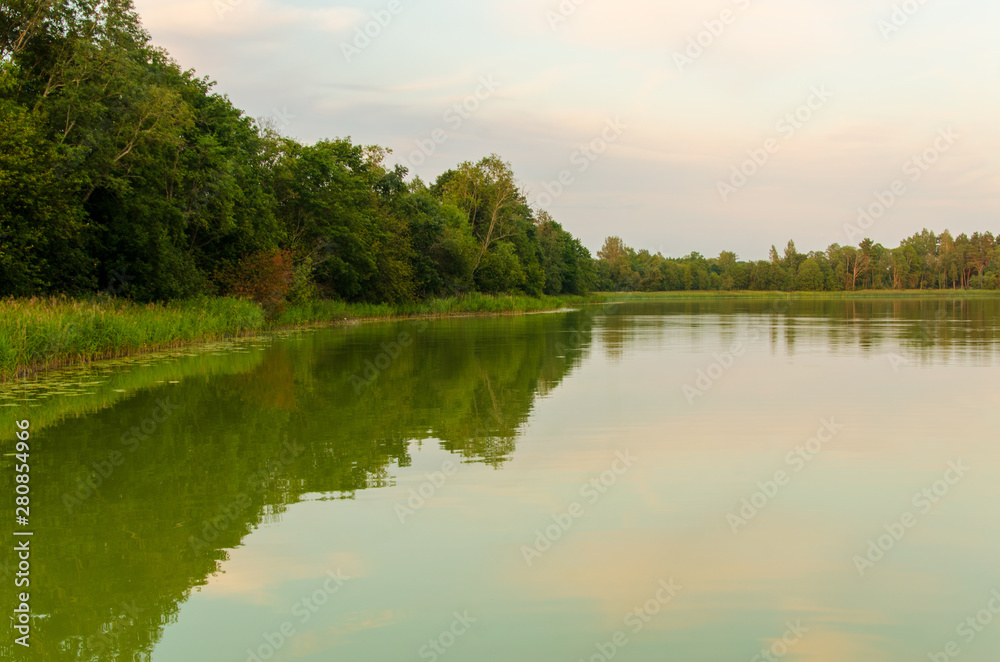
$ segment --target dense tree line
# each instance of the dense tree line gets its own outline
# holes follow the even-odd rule
[[[0,15],[0,296],[109,291],[143,301],[176,299],[204,293],[245,295],[268,305],[320,296],[351,301],[397,302],[473,291],[579,295],[590,290],[827,290],[1000,288],[1000,256],[991,232],[954,236],[923,231],[890,250],[867,239],[857,247],[834,245],[822,252],[799,253],[791,241],[781,255],[772,247],[770,260],[742,262],[730,251],[708,259],[695,252],[679,260],[634,250],[612,236],[594,261],[586,248],[547,213],[531,208],[510,166],[495,155],[458,165],[428,184],[387,162],[388,150],[337,138],[304,145],[241,112],[207,80],[182,69],[148,39],[130,0],[7,0]]]
[[[603,291],[753,290],[766,291],[847,291],[881,289],[1000,289],[1000,241],[990,232],[953,236],[947,229],[939,235],[925,229],[901,242],[900,247],[889,249],[866,238],[858,247],[833,244],[824,251],[800,253],[790,240],[782,253],[772,246],[768,260],[740,262],[734,252],[724,251],[716,258],[706,258],[697,252],[676,260],[629,247],[618,237],[608,237],[598,255],[596,288]]]
[[[395,302],[467,291],[579,294],[589,290],[595,265],[587,249],[547,214],[530,209],[509,165],[496,156],[457,166],[429,185],[417,179],[408,182],[406,168],[387,165],[387,150],[338,139],[303,145],[246,116],[205,79],[183,70],[151,42],[129,0],[12,0],[0,14],[0,296],[112,291],[140,300],[165,300],[205,293],[275,292],[290,299],[319,296],[355,301]]]

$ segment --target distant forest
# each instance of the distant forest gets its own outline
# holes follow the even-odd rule
[[[631,249],[619,237],[609,237],[599,252],[596,287],[603,291],[757,290],[764,291],[842,291],[892,289],[1000,289],[1000,242],[989,232],[954,237],[947,229],[939,235],[925,229],[901,242],[900,247],[889,249],[866,238],[858,247],[833,244],[824,251],[801,253],[790,240],[781,253],[772,245],[768,260],[741,263],[733,252],[724,251],[716,258],[706,258],[696,252],[678,260]]]
[[[429,183],[411,177],[404,166],[389,166],[386,148],[353,144],[349,137],[305,144],[282,135],[265,121],[252,120],[214,89],[212,81],[180,68],[165,51],[152,45],[130,0],[6,0],[0,18],[0,296],[114,294],[142,301],[163,301],[207,294],[302,300],[314,298],[393,303],[465,293],[583,294],[593,290],[846,290],[880,288],[998,288],[1000,259],[992,233],[953,236],[924,231],[891,250],[866,240],[857,247],[832,246],[824,252],[801,254],[790,241],[782,255],[773,248],[770,261],[741,262],[729,251],[709,260],[696,253],[676,260],[631,249],[615,236],[608,239],[596,258],[544,210],[533,209],[509,164],[496,155],[457,165]]]

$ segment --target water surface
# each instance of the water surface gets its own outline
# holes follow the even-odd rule
[[[1000,301],[940,300],[641,302],[554,314],[370,324],[294,333],[106,364],[4,392],[0,420],[7,441],[15,419],[32,420],[33,660],[298,661],[513,660],[750,661],[765,648],[790,661],[926,660],[952,646],[968,662],[1000,659],[1000,603],[991,593],[1000,589],[1000,457],[995,426]],[[8,495],[13,492],[11,455],[0,466]],[[13,506],[5,499],[2,516],[13,522]]]

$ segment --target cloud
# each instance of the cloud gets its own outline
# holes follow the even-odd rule
[[[295,579],[312,587],[322,586],[328,578],[328,572],[339,572],[351,580],[368,575],[365,561],[359,554],[350,552],[332,553],[319,553],[303,558],[300,553],[288,552],[287,558],[283,558],[270,547],[257,545],[238,548],[229,552],[230,558],[221,566],[220,571],[209,577],[202,591],[207,597],[236,600],[256,605],[282,605],[282,586]]]
[[[596,136],[606,118],[618,116],[631,127],[552,207],[559,221],[593,248],[608,234],[620,234],[638,247],[654,248],[666,242],[708,253],[731,249],[746,257],[764,257],[769,244],[801,236],[800,249],[825,248],[875,190],[891,184],[906,159],[926,145],[939,127],[953,125],[966,136],[872,232],[887,245],[924,227],[970,232],[994,223],[1000,167],[1000,133],[992,120],[1000,104],[1000,50],[988,36],[1000,5],[973,0],[961,13],[930,2],[891,39],[885,40],[876,26],[892,11],[893,0],[760,0],[695,3],[682,0],[492,0],[474,3],[446,0],[417,5],[359,58],[346,63],[339,47],[382,1],[339,0],[337,7],[319,8],[317,0],[243,0],[220,17],[214,0],[138,0],[138,8],[155,40],[182,62],[219,81],[219,89],[254,117],[286,108],[295,118],[286,132],[308,142],[339,135],[396,149],[393,159],[402,159],[436,128],[449,128],[448,139],[415,173],[429,180],[459,162],[495,152],[511,162],[526,185],[536,190],[569,166],[569,155]],[[775,133],[776,121],[802,104],[818,85],[827,85],[834,96],[728,204],[722,204],[715,183]],[[456,131],[443,123],[443,112],[474,91],[481,76],[495,76],[502,86]],[[737,16],[692,65],[679,72],[672,56],[728,8]],[[546,20],[546,11],[559,11],[560,4],[576,7],[554,31]]]
[[[291,31],[306,31],[338,34],[350,31],[366,18],[366,14],[360,10],[348,7],[314,8],[295,7],[276,3],[269,0],[204,0],[175,3],[166,3],[155,0],[137,0],[136,5],[145,25],[155,33],[178,34],[203,36],[250,37],[266,34],[272,35],[276,30]]]

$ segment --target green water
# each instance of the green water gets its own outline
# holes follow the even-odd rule
[[[1000,660],[1000,497],[1000,447],[997,436],[1000,301],[919,300],[647,302],[553,314],[358,325],[228,343],[68,372],[0,393],[2,437],[3,588],[0,603],[6,621],[14,608],[14,420],[31,421],[31,649],[14,645],[12,629],[0,641],[3,660],[306,661],[717,661],[730,660],[887,661],[947,659],[946,645],[965,662]]]

